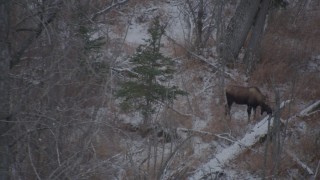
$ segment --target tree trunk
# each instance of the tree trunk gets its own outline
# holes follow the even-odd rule
[[[226,33],[225,35],[224,54],[224,58],[228,61],[226,62],[231,63],[231,59],[232,60],[237,58],[241,48],[243,45],[254,21],[254,19],[258,11],[260,3],[260,0],[241,0],[241,1],[236,10],[235,14],[230,21],[227,27]]]
[[[201,54],[202,42],[202,32],[203,24],[202,20],[204,15],[204,11],[203,0],[200,0],[199,3],[199,7],[197,17],[197,23],[196,21],[197,27],[197,37],[195,45],[197,50],[198,54]]]
[[[10,160],[11,155],[10,154],[9,147],[8,142],[9,144],[9,137],[5,135],[9,128],[9,122],[8,124],[10,113],[10,107],[9,84],[9,80],[10,58],[8,41],[9,23],[9,16],[10,0],[1,0],[0,3],[0,62],[0,73],[1,71],[0,78],[0,179],[5,180],[10,178],[9,174]]]
[[[249,41],[249,43],[244,56],[243,61],[245,63],[246,67],[247,73],[250,73],[254,65],[256,60],[259,56],[259,48],[260,42],[264,29],[264,27],[269,6],[270,2],[270,0],[262,0],[261,6],[256,18],[254,27],[253,28],[251,37]]]

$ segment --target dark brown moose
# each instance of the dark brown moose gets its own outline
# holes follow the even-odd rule
[[[265,111],[268,115],[272,114],[272,110],[269,105],[266,104],[266,96],[262,94],[260,90],[256,87],[246,87],[230,85],[226,87],[226,97],[227,101],[226,108],[226,115],[229,114],[231,120],[230,110],[233,103],[247,105],[248,121],[250,121],[250,118],[252,107],[254,111],[254,117],[256,114],[256,110],[257,106],[261,106],[261,116]]]

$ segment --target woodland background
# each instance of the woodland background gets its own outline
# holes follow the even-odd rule
[[[316,0],[225,0],[36,0],[0,0],[0,179],[201,179],[318,179],[320,162],[320,2]],[[161,40],[157,39],[155,62],[160,55],[172,61],[169,79],[162,79],[155,75],[151,81],[165,89],[173,86],[180,90],[180,96],[163,96],[167,91],[151,100],[147,98],[147,106],[153,109],[144,113],[134,105],[145,102],[129,91],[128,95],[134,99],[132,109],[121,108],[122,99],[117,96],[124,83],[134,79],[134,65],[131,60],[140,53],[138,48],[151,42],[148,30],[157,17],[160,24]],[[256,142],[246,147],[222,166],[218,171],[206,163],[250,133],[265,116],[258,115],[253,121],[247,122],[246,106],[234,105],[231,113],[232,119],[225,117],[224,110],[225,99],[224,89],[227,84],[258,87],[267,95],[274,114],[273,128],[266,133],[259,134]],[[167,70],[160,63],[157,73]],[[153,94],[153,90],[147,88],[146,93]],[[212,169],[201,174],[202,169]],[[288,102],[282,107],[281,102]]]

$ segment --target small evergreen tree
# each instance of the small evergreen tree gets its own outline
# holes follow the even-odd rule
[[[162,85],[173,77],[174,69],[174,62],[171,58],[163,56],[160,50],[160,46],[161,38],[164,32],[164,27],[160,25],[159,18],[155,18],[148,30],[149,39],[144,40],[146,43],[138,47],[135,54],[130,60],[133,66],[132,70],[128,75],[127,73],[128,80],[123,83],[115,95],[121,99],[121,107],[126,110],[131,109],[137,110],[142,113],[144,120],[144,124],[149,123],[150,117],[155,111],[155,105],[159,103],[159,101],[172,103],[174,99],[176,99],[177,95],[184,95],[187,93],[174,86],[170,86],[170,87]]]

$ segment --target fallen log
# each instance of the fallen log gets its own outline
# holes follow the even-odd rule
[[[214,174],[223,172],[223,169],[226,164],[239,155],[245,150],[249,148],[255,144],[255,143],[259,142],[260,138],[266,135],[268,131],[268,120],[270,120],[271,125],[273,121],[273,118],[269,116],[265,117],[265,118],[255,125],[253,129],[248,133],[240,140],[236,142],[232,145],[224,149],[208,162],[197,169],[193,176],[189,177],[190,180],[196,179],[196,180],[205,178],[206,177],[211,174]]]
[[[298,117],[305,117],[309,116],[314,113],[318,111],[320,111],[320,100],[317,100],[317,101],[310,105],[302,111],[299,113]]]
[[[192,180],[196,179],[194,180],[204,179],[209,176],[213,174],[218,174],[223,173],[223,169],[225,165],[238,156],[246,150],[254,145],[261,140],[259,139],[262,138],[268,133],[268,125],[272,126],[274,118],[270,116],[267,116],[264,118],[254,126],[252,130],[248,133],[240,140],[235,142],[235,143],[228,147],[224,149],[219,153],[214,156],[211,160],[198,168],[192,176],[187,179]],[[291,101],[289,100],[281,103],[280,108],[282,108]]]

